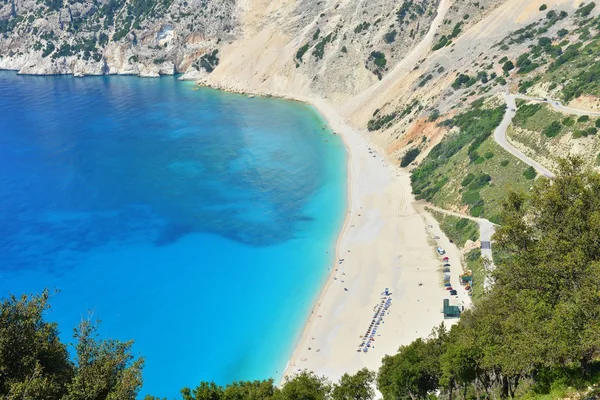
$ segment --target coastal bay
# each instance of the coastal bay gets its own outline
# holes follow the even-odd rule
[[[24,77],[1,71],[0,82],[4,95],[0,120],[0,178],[1,273],[0,292],[4,295],[59,290],[51,300],[52,310],[47,319],[60,323],[62,340],[71,341],[72,328],[83,318],[99,319],[101,337],[135,341],[133,351],[145,358],[143,394],[176,397],[180,388],[208,380],[224,383],[242,379],[280,378],[313,301],[326,278],[346,208],[346,154],[341,138],[325,127],[325,121],[308,105],[276,99],[246,97],[193,86],[170,77],[150,81],[131,77]]]

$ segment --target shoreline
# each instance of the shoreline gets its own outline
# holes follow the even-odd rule
[[[341,135],[347,154],[347,209],[342,228],[336,242],[334,264],[313,303],[299,335],[293,343],[293,350],[278,383],[283,384],[287,376],[292,376],[297,372],[308,370],[336,382],[344,373],[352,374],[363,368],[378,371],[383,356],[396,354],[400,346],[410,344],[414,339],[428,337],[433,328],[443,323],[448,327],[456,323],[458,319],[445,320],[441,312],[443,299],[449,297],[443,285],[441,259],[434,250],[437,245],[444,247],[452,260],[452,283],[459,291],[459,297],[450,303],[470,307],[470,299],[458,283],[458,273],[462,272],[461,253],[446,237],[433,217],[415,207],[409,172],[396,166],[370,142],[364,133],[350,126],[335,108],[323,99],[257,91],[233,89],[227,86],[196,82],[201,86],[251,96],[273,97],[310,104],[327,123],[334,133]],[[391,288],[393,303],[369,353],[357,352],[357,348],[373,314],[373,305],[378,304],[385,288]],[[436,244],[433,240],[433,235],[441,237]]]
[[[446,249],[452,261],[453,286],[458,272],[462,271],[460,253],[447,239],[433,218],[427,213],[415,208],[409,173],[401,169],[373,144],[364,132],[349,125],[336,108],[324,99],[248,90],[236,90],[225,86],[196,82],[197,85],[241,95],[271,97],[303,103],[312,106],[336,135],[340,135],[347,154],[346,165],[347,176],[346,197],[347,201],[343,223],[335,241],[335,258],[319,290],[311,300],[310,313],[303,319],[301,327],[295,334],[290,348],[291,354],[277,379],[280,386],[288,376],[306,369],[336,382],[344,373],[352,374],[363,368],[378,370],[383,356],[396,354],[398,348],[420,337],[427,337],[433,328],[445,321],[439,310],[447,293],[442,284],[441,263],[431,236],[440,236],[438,243]],[[373,305],[380,303],[382,291],[391,288],[393,302],[368,353],[356,350],[373,316]],[[464,304],[468,307],[470,300],[460,296]],[[463,296],[461,285],[455,285]],[[447,326],[458,320],[447,320]]]
[[[442,283],[441,262],[434,250],[433,236],[441,236],[439,243],[447,250],[452,262],[452,274],[455,278],[462,269],[459,251],[450,243],[429,214],[415,208],[409,173],[395,165],[371,143],[364,132],[350,126],[335,108],[323,99],[256,91],[236,90],[222,86],[196,83],[209,88],[251,96],[275,97],[307,104],[315,109],[334,133],[340,135],[346,151],[347,199],[344,220],[335,243],[335,258],[330,270],[310,306],[310,312],[303,320],[302,328],[293,338],[291,355],[278,379],[281,385],[289,375],[307,369],[336,382],[344,373],[352,374],[363,368],[378,370],[383,356],[396,354],[398,348],[411,342],[418,337],[425,337],[444,320],[440,312],[443,299],[448,297]],[[391,288],[393,303],[368,353],[356,350],[373,314],[373,305],[380,303],[382,291]],[[464,305],[468,307],[470,301],[461,296]],[[456,320],[447,320],[445,324],[450,325]],[[455,286],[463,294],[460,285]]]
[[[293,351],[286,364],[281,377],[279,380],[279,385],[283,384],[286,378],[290,373],[290,368],[299,354],[300,346],[307,340],[312,317],[318,309],[321,303],[334,281],[335,263],[341,258],[340,249],[341,242],[347,232],[349,226],[351,211],[353,207],[352,198],[352,191],[354,174],[352,170],[353,154],[347,141],[346,133],[337,133],[344,129],[353,129],[341,121],[344,126],[335,127],[331,119],[332,116],[327,113],[314,102],[309,99],[302,100],[298,99],[285,99],[308,104],[313,107],[326,122],[334,133],[340,135],[347,154],[346,167],[347,176],[346,195],[347,199],[344,221],[336,240],[335,245],[335,258],[327,277],[310,309],[310,313],[303,323],[302,330],[293,344]]]
[[[348,125],[334,107],[321,99],[297,98],[314,107],[327,122],[333,131],[341,135],[348,155],[347,173],[348,177],[346,219],[336,242],[336,257],[328,278],[317,298],[288,363],[281,383],[285,381],[285,376],[307,369],[333,380],[339,379],[343,373],[354,373],[365,367],[377,371],[383,356],[395,354],[400,346],[408,344],[418,337],[427,337],[433,328],[444,322],[449,326],[458,320],[445,320],[440,312],[444,298],[448,297],[442,282],[441,264],[430,238],[434,236],[440,236],[440,243],[448,252],[453,262],[453,283],[461,293],[458,302],[468,307],[471,301],[458,283],[457,272],[462,272],[460,251],[445,236],[431,215],[415,208],[408,172],[395,166],[370,143],[364,133]],[[366,232],[378,239],[372,246],[368,236],[364,264],[357,267],[356,280],[362,282],[366,274],[377,273],[383,276],[381,287],[369,284],[355,288],[372,302],[362,302],[363,316],[358,316],[351,307],[345,318],[336,315],[344,301],[343,295],[355,292],[335,292],[336,274],[339,278],[352,276],[349,270],[340,275],[335,273],[351,262],[347,260],[340,264],[339,259],[355,258],[348,248],[362,245],[359,239],[351,231],[362,224],[367,229],[373,222],[390,226],[392,231]],[[332,332],[339,331],[340,324],[359,326],[357,332],[364,333],[372,315],[372,305],[377,304],[381,298],[380,292],[392,287],[393,305],[384,322],[396,329],[405,333],[404,338],[386,332],[389,326],[381,325],[379,331],[384,333],[385,339],[376,338],[373,348],[367,353],[359,353],[355,350],[361,340],[349,332],[331,336]],[[395,246],[393,232],[399,229],[408,246],[419,248],[410,263],[428,265],[427,272],[421,272],[422,265],[411,271],[393,271],[394,259],[406,257],[399,243]],[[428,279],[428,296],[420,296],[397,299],[405,294],[395,289],[401,276],[407,277],[407,281]],[[422,310],[428,316],[422,319],[420,313],[404,313],[398,322],[391,314],[398,315],[399,308],[419,307],[418,303],[423,303]],[[361,165],[366,163],[373,169],[371,179],[387,173],[389,179],[372,188],[369,181],[369,175]],[[318,356],[314,347],[320,343],[333,348],[330,356]],[[420,227],[422,234],[420,243],[407,239]],[[365,217],[373,208],[382,210],[381,214],[372,216],[364,225]],[[415,335],[407,333],[407,318],[416,326]],[[379,250],[379,257],[387,255],[389,259],[375,263],[375,249]],[[405,292],[419,292],[420,282]],[[334,353],[345,352],[343,361],[336,357]],[[405,216],[414,221],[403,221]],[[403,269],[404,265],[398,265],[396,269]],[[318,339],[325,335],[329,340]],[[374,196],[376,204],[370,204]],[[377,189],[384,189],[380,194]]]

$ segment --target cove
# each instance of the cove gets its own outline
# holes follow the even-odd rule
[[[203,379],[223,384],[235,380],[279,378],[333,261],[336,241],[346,212],[346,154],[341,138],[333,133],[312,106],[273,98],[253,98],[197,87],[170,77],[149,80],[132,77],[23,77],[9,71],[0,73],[0,267],[0,295],[41,292],[44,288],[60,290],[53,298],[47,320],[58,322],[63,341],[71,341],[72,328],[89,313],[101,321],[100,333],[103,337],[135,341],[134,351],[145,358],[143,394],[179,399],[182,386],[194,387]]]

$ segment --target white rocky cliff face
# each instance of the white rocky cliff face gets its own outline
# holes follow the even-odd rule
[[[130,74],[148,77],[184,72],[184,79],[205,80],[219,66],[216,76],[245,71],[237,77],[241,86],[256,81],[283,88],[292,88],[307,92],[327,92],[333,95],[355,93],[377,81],[425,34],[435,14],[439,0],[407,0],[400,3],[378,0],[315,1],[263,0],[100,0],[0,0],[0,68],[16,70],[23,74],[72,74],[77,75]],[[219,65],[223,52],[228,55],[226,65]],[[247,70],[255,71],[252,77],[246,75]]]
[[[29,0],[0,0],[0,68],[16,70],[23,74],[72,74],[76,75],[131,74],[148,77],[186,72],[193,73],[203,69],[202,55],[214,53],[221,41],[233,39],[235,28],[235,1],[177,0],[110,0],[106,1],[84,0],[46,0],[42,2]],[[211,57],[212,63],[216,63],[219,58]],[[210,67],[211,62],[203,62]]]

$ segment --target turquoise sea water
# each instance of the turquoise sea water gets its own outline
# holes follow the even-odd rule
[[[221,383],[242,379],[279,378],[333,260],[335,243],[346,209],[346,156],[341,139],[330,131],[313,108],[299,103],[263,98],[254,99],[207,89],[194,90],[194,86],[168,77],[152,80],[129,77],[104,77],[77,79],[70,77],[21,77],[9,72],[0,72],[0,296],[58,288],[48,319],[59,323],[63,340],[71,340],[72,329],[90,310],[99,321],[101,335],[121,340],[135,339],[134,351],[146,358],[143,394],[179,398],[179,389],[208,379]]]

